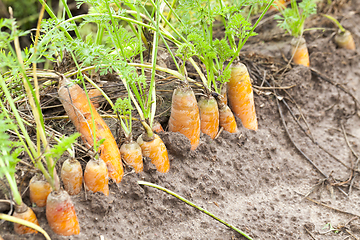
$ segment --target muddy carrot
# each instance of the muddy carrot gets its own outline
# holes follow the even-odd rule
[[[335,42],[340,48],[344,48],[350,50],[355,50],[356,48],[354,40],[350,31],[346,30],[344,32],[340,31],[335,35]]]
[[[15,204],[15,211],[13,215],[13,216],[18,218],[21,219],[26,220],[33,223],[37,225],[39,225],[37,218],[33,211],[33,210],[23,203],[20,205]],[[14,231],[18,234],[28,234],[37,233],[37,231],[33,229],[17,223],[14,223]]]
[[[83,140],[90,149],[93,145],[93,127],[91,113],[92,111],[94,119],[96,136],[97,140],[106,139],[100,147],[100,158],[106,163],[110,178],[114,180],[117,184],[120,182],[124,174],[122,165],[120,152],[115,140],[109,128],[91,103],[89,107],[86,95],[83,89],[79,86],[70,82],[70,81],[63,77],[60,82],[60,87],[58,92],[60,100],[63,104],[64,108],[72,122],[75,126],[78,132],[80,132]]]
[[[126,163],[134,168],[136,173],[142,172],[143,170],[143,162],[142,157],[143,159],[141,148],[138,143],[134,141],[129,141],[131,142],[125,143],[121,146],[120,151],[122,158]]]
[[[308,50],[305,39],[302,37],[298,38],[293,38],[292,42],[291,43],[291,54],[293,57],[293,62],[297,64],[309,67],[310,66],[310,62],[309,57]]]
[[[84,174],[84,180],[86,189],[95,193],[96,192],[102,192],[107,196],[109,195],[108,176],[108,171],[105,162],[100,158],[96,160],[91,159],[88,163],[87,163]]]
[[[61,170],[61,178],[63,182],[65,190],[67,191],[69,195],[75,195],[79,193],[81,191],[82,187],[82,168],[80,162],[75,159],[76,158],[70,158],[72,159],[67,159],[63,164]]]
[[[321,14],[325,17],[329,19],[339,27],[339,29],[336,35],[335,36],[335,43],[336,43],[338,47],[343,48],[350,50],[355,50],[356,48],[354,40],[352,35],[350,31],[346,30],[340,23],[337,19],[331,16],[326,14]]]
[[[248,71],[245,65],[241,63],[239,63],[231,66],[231,76],[228,83],[227,87],[228,95],[228,100],[230,104],[232,110],[241,120],[244,127],[256,131],[258,128],[255,109],[253,94],[250,78]]]
[[[46,217],[49,225],[53,232],[60,235],[65,236],[76,235],[80,233],[80,229],[79,225],[74,206],[68,193],[62,189],[58,191],[54,191],[49,194],[46,206]]]
[[[186,136],[190,140],[191,146],[191,150],[195,150],[199,144],[200,140],[200,121],[199,110],[195,96],[193,91],[188,87],[181,87],[174,90],[173,94],[172,101],[171,113],[169,121],[169,131],[174,132],[179,132]]]
[[[137,142],[140,146],[144,157],[148,157],[151,159],[151,163],[154,164],[159,172],[164,173],[168,172],[170,168],[170,164],[167,150],[165,145],[161,139],[157,134],[153,134],[153,137],[148,138],[147,134],[141,134],[137,140]]]
[[[30,198],[31,202],[35,204],[39,207],[44,207],[46,204],[47,198],[50,193],[52,190],[51,186],[42,176],[36,175],[30,180],[29,186]]]
[[[198,104],[200,112],[200,120],[201,132],[208,135],[213,139],[215,138],[218,132],[219,126],[219,112],[218,105],[215,99],[211,96],[209,97],[203,97],[199,100]]]
[[[159,122],[155,120],[152,127],[152,130],[157,133],[162,132],[164,132],[164,130],[160,123]]]

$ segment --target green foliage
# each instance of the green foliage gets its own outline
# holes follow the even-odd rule
[[[113,108],[113,109],[115,113],[119,113],[121,115],[129,115],[133,109],[132,105],[131,104],[131,99],[130,101],[129,97],[123,98],[125,99],[118,98]]]
[[[250,35],[251,28],[252,30],[252,24],[245,19],[240,13],[237,13],[230,17],[228,24],[227,24],[225,33],[239,38],[239,41],[241,41],[247,37],[248,35],[253,36],[258,35],[254,32],[252,32]]]
[[[13,141],[10,140],[10,136],[5,132],[10,129],[14,129],[15,126],[9,120],[5,119],[4,114],[0,114],[0,161],[1,161],[6,165],[2,167],[0,167],[0,177],[2,177],[7,171],[12,177],[13,175],[14,177],[16,164],[21,160],[19,159],[18,158],[19,154],[24,150],[18,146],[22,146],[19,142]]]
[[[282,16],[275,16],[275,18],[278,22],[278,26],[282,28],[288,32],[294,37],[298,37],[302,35],[304,30],[304,25],[306,18],[313,14],[316,14],[316,4],[317,0],[304,0],[298,4],[297,4],[296,0],[292,0],[291,3],[291,7],[289,8],[285,8],[284,10],[280,10]]]
[[[51,148],[50,151],[49,151],[45,153],[45,157],[49,157],[57,159],[68,149],[72,147],[71,146],[81,134],[79,133],[75,133],[71,135],[70,136],[61,138],[58,143]]]

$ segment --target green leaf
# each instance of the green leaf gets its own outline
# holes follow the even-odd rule
[[[45,154],[45,157],[49,157],[57,159],[68,149],[72,147],[71,146],[81,134],[79,133],[75,133],[71,135],[70,136],[61,138],[59,142],[54,146],[50,149],[50,151]]]

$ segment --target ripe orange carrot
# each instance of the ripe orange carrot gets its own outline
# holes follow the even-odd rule
[[[120,151],[122,158],[126,163],[134,168],[136,173],[142,172],[143,170],[143,162],[142,157],[143,159],[141,148],[138,143],[134,141],[130,141],[130,142],[125,143],[121,146]]]
[[[229,107],[226,105],[219,105],[219,126],[225,128],[223,129],[231,133],[236,133],[237,131],[237,126],[234,115],[233,114]]]
[[[120,152],[115,140],[109,128],[91,103],[89,106],[84,90],[79,85],[71,83],[70,81],[63,77],[60,81],[60,87],[58,91],[59,97],[67,114],[75,126],[78,132],[80,132],[85,143],[89,148],[93,146],[93,127],[90,109],[91,109],[94,117],[96,136],[97,140],[106,139],[100,147],[100,158],[106,163],[109,173],[109,177],[117,183],[120,182],[124,174],[122,165]]]
[[[54,191],[49,194],[46,206],[46,217],[49,225],[53,232],[60,235],[65,236],[76,235],[80,233],[80,229],[79,225],[74,206],[68,193],[62,189],[58,191]]]
[[[37,225],[39,225],[37,218],[33,211],[33,210],[23,203],[21,204],[23,205],[15,205],[15,211],[13,215],[13,216],[21,219],[26,220],[33,223]],[[33,229],[17,223],[14,223],[14,229],[17,234],[27,234],[38,233],[37,231]]]
[[[341,48],[343,48],[351,50],[355,50],[356,48],[354,40],[350,31],[346,30],[344,32],[340,31],[335,35],[335,43]]]
[[[232,110],[241,120],[244,127],[256,131],[258,127],[256,116],[252,87],[249,74],[245,64],[239,63],[231,66],[231,76],[228,83],[227,87],[228,95],[228,99]]]
[[[46,202],[48,196],[52,190],[51,185],[41,176],[35,175],[30,181],[29,185],[30,197],[31,202],[35,204],[39,207],[43,207],[46,206]]]
[[[157,133],[162,132],[164,132],[164,130],[160,123],[158,121],[154,121],[153,124],[152,130]]]
[[[157,134],[154,134],[153,138],[148,138],[147,134],[141,134],[137,140],[137,142],[140,146],[142,150],[143,156],[148,157],[151,159],[151,163],[154,164],[159,172],[164,173],[168,172],[170,168],[170,164],[167,150],[165,145],[161,139]]]
[[[75,159],[76,158],[70,158],[72,159],[67,159],[63,164],[61,170],[61,178],[63,182],[65,190],[67,191],[69,195],[76,195],[81,191],[82,187],[82,168],[80,162]]]
[[[273,4],[270,8],[269,10],[276,10],[280,9],[281,10],[285,8],[286,7],[285,3],[286,5],[286,1],[284,0],[275,0]]]
[[[169,131],[174,132],[179,132],[186,136],[190,140],[191,146],[191,150],[195,150],[199,144],[200,140],[200,121],[199,110],[196,99],[194,93],[190,87],[181,87],[174,90],[173,94],[172,101],[171,113],[169,121]]]
[[[105,163],[100,157],[97,161],[92,159],[87,163],[84,174],[84,180],[86,189],[95,193],[96,192],[102,192],[107,196],[109,195],[108,176],[108,171]]]
[[[219,126],[219,112],[218,105],[215,99],[211,96],[209,97],[203,97],[199,100],[198,104],[200,111],[200,120],[201,132],[208,135],[213,139],[215,138],[218,132]]]
[[[309,67],[310,66],[310,62],[309,57],[308,50],[305,39],[302,37],[298,38],[293,38],[293,39],[291,43],[291,55],[292,53],[294,63],[305,66]]]

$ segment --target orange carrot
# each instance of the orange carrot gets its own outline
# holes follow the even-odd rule
[[[96,192],[102,192],[107,196],[109,195],[108,176],[108,171],[105,163],[100,157],[97,161],[92,159],[87,163],[84,174],[84,180],[86,189],[95,193]]]
[[[93,128],[90,108],[94,118],[96,136],[97,140],[106,139],[100,147],[100,158],[106,163],[110,178],[114,180],[118,184],[124,175],[120,152],[115,140],[109,128],[91,103],[89,106],[84,90],[80,88],[77,84],[74,84],[65,78],[62,78],[60,82],[60,87],[58,93],[65,110],[78,131],[81,133],[83,141],[90,149],[93,145]]]
[[[254,101],[252,88],[249,74],[245,65],[241,63],[231,66],[231,76],[228,85],[227,89],[228,93],[228,99],[232,110],[241,120],[244,127],[256,131],[258,127],[256,116]]]
[[[37,218],[33,211],[33,210],[23,203],[21,204],[23,205],[15,205],[15,211],[13,215],[13,216],[18,218],[21,219],[26,220],[33,223],[37,225],[39,225]],[[27,234],[38,233],[37,231],[33,229],[17,223],[14,223],[14,229],[17,234]]]
[[[305,39],[302,37],[298,38],[293,38],[293,39],[291,43],[291,54],[293,57],[293,59],[294,63],[305,66],[309,67],[310,66],[310,62],[309,57],[308,50]]]
[[[201,130],[203,133],[208,135],[213,139],[215,138],[218,132],[219,126],[219,114],[218,105],[215,99],[212,96],[204,98],[203,96],[199,101],[198,104],[200,111],[200,116],[201,124],[200,122]]]
[[[137,142],[140,146],[144,157],[148,157],[151,159],[151,163],[154,164],[159,172],[164,173],[168,172],[170,168],[170,164],[167,150],[165,145],[159,136],[156,134],[151,138],[148,137],[147,134],[141,134],[137,140]]]
[[[65,236],[76,235],[80,233],[80,229],[79,225],[74,206],[68,193],[62,189],[58,191],[54,191],[49,194],[46,206],[46,217],[49,225],[53,232],[60,235]]]
[[[231,133],[236,133],[237,131],[237,126],[234,115],[233,114],[229,107],[226,105],[219,105],[219,123],[220,127],[223,127],[223,129]]]
[[[76,158],[70,158],[72,159],[67,159],[63,164],[61,170],[61,178],[63,182],[65,190],[67,191],[69,195],[76,195],[81,191],[82,185],[82,168],[80,162],[75,159]]]
[[[143,159],[141,148],[137,142],[131,141],[127,143],[125,143],[121,146],[120,151],[122,158],[126,163],[134,168],[136,173],[142,172],[143,170],[143,162],[142,157]]]
[[[286,1],[284,0],[275,0],[269,10],[276,10],[280,9],[281,10],[285,8],[286,7],[285,3],[286,5]]]
[[[199,110],[196,99],[194,93],[190,87],[184,87],[175,89],[173,93],[172,102],[171,113],[169,121],[169,131],[174,132],[179,132],[186,136],[190,140],[191,146],[191,150],[195,150],[199,144],[200,140],[200,121]]]
[[[99,108],[100,107],[100,103],[102,99],[102,94],[98,89],[94,88],[95,89],[91,89],[88,91],[88,95],[91,101],[95,108]]]
[[[36,175],[30,180],[29,186],[30,198],[31,202],[35,204],[39,207],[44,207],[46,204],[47,198],[50,193],[52,190],[51,186],[43,177]]]
[[[335,35],[335,42],[340,48],[344,48],[350,50],[355,50],[356,48],[354,40],[350,31],[346,30],[344,32],[340,31]]]
[[[153,123],[153,125],[152,130],[157,133],[162,132],[164,132],[164,130],[160,123],[159,122],[155,120]]]

